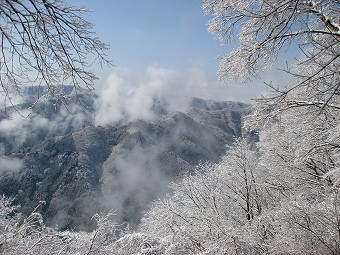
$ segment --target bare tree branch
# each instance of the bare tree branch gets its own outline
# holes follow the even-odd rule
[[[13,104],[12,95],[21,94],[24,87],[35,85],[47,86],[48,92],[58,99],[66,102],[67,96],[61,88],[61,85],[72,85],[77,94],[80,89],[93,90],[93,83],[97,77],[90,69],[95,62],[101,65],[112,65],[104,53],[109,47],[100,41],[93,31],[93,24],[85,20],[84,16],[88,12],[83,7],[79,8],[68,5],[62,0],[30,0],[26,1],[14,0],[0,0],[0,92],[10,104]]]

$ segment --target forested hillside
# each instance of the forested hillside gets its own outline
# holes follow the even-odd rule
[[[237,137],[241,135],[242,117],[250,112],[249,105],[241,103],[206,101],[194,97],[190,102],[186,113],[180,112],[166,113],[166,109],[153,123],[140,120],[106,127],[94,126],[94,111],[90,103],[87,110],[74,104],[71,115],[59,101],[53,104],[53,99],[38,102],[29,118],[18,117],[16,127],[9,125],[11,116],[18,116],[14,109],[11,115],[2,119],[0,123],[5,130],[0,136],[7,164],[3,161],[0,178],[0,192],[8,197],[15,197],[14,204],[21,205],[20,211],[28,216],[34,209],[42,215],[46,225],[60,229],[91,230],[95,224],[90,220],[93,215],[101,211],[115,211],[115,220],[124,227],[127,223],[132,229],[137,227],[143,214],[152,200],[163,197],[169,191],[168,184],[179,179],[185,174],[192,173],[199,162],[217,162],[226,149],[226,145],[231,143]],[[17,169],[5,169],[12,162],[13,167],[17,164]],[[89,96],[82,95],[89,102],[95,101]],[[26,104],[15,107],[15,109],[24,108]]]

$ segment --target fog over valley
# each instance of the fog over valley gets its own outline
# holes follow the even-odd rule
[[[220,157],[234,138],[241,135],[242,117],[250,111],[248,104],[229,102],[220,102],[187,97],[176,98],[172,97],[167,101],[168,87],[161,88],[166,79],[161,72],[146,91],[128,88],[131,91],[119,91],[114,83],[118,79],[115,75],[109,81],[115,88],[109,91],[118,95],[112,95],[107,103],[109,92],[107,87],[97,95],[87,94],[75,95],[70,88],[66,87],[70,98],[67,106],[45,94],[27,114],[28,101],[7,109],[0,122],[1,131],[0,138],[2,148],[0,190],[6,196],[15,197],[15,202],[21,205],[21,211],[28,214],[42,201],[46,202],[38,207],[47,225],[61,229],[70,228],[80,230],[91,230],[94,223],[88,220],[99,211],[115,211],[115,221],[121,224],[129,224],[133,229],[137,226],[143,213],[147,210],[151,201],[162,197],[169,191],[168,187],[169,183],[177,180],[182,176],[193,172],[196,165],[200,162],[218,162]],[[127,98],[125,103],[116,103],[118,97]],[[34,99],[33,87],[27,100]],[[79,96],[86,106],[78,105]],[[28,117],[21,117],[18,113],[25,114]]]

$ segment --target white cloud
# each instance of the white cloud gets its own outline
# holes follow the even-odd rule
[[[207,75],[202,65],[199,63],[189,69],[181,70],[168,69],[153,65],[148,67],[143,73],[138,73],[130,70],[122,69],[117,69],[114,73],[110,75],[107,82],[104,87],[99,88],[96,104],[96,111],[95,124],[103,126],[113,124],[120,121],[133,121],[139,119],[150,121],[154,120],[156,116],[152,110],[155,99],[165,99],[168,105],[169,111],[183,111],[187,105],[188,100],[193,97],[197,97],[205,99],[211,99],[223,101],[230,100],[249,102],[249,99],[256,95],[257,87],[250,88],[243,86],[226,86],[211,78]]]
[[[99,96],[96,102],[96,112],[95,123],[102,126],[124,120],[129,121],[140,119],[151,121],[155,118],[155,114],[152,110],[155,97],[159,97],[163,96],[167,89],[176,78],[177,74],[171,70],[153,66],[149,66],[143,75],[136,72],[124,69],[120,69],[110,75],[106,84],[98,93]]]
[[[26,127],[29,122],[29,118],[24,117],[22,116],[27,116],[31,113],[30,112],[29,110],[24,110],[20,112],[20,116],[15,110],[9,117],[11,118],[1,120],[0,123],[0,134],[11,138],[14,144],[19,145],[19,146],[23,144],[29,134],[27,129]]]
[[[22,161],[16,158],[9,159],[11,158],[4,157],[0,157],[0,174],[7,172],[12,172],[19,171],[23,166]]]

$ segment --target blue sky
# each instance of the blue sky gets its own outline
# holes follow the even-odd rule
[[[214,58],[222,51],[218,44],[207,31],[206,27],[209,17],[203,15],[201,8],[201,1],[195,0],[106,0],[97,1],[91,0],[81,1],[92,12],[88,18],[96,25],[95,29],[102,40],[110,45],[110,49],[109,53],[113,60],[114,64],[120,67],[127,67],[135,69],[141,69],[150,64],[157,64],[169,68],[184,68],[198,61],[206,63],[209,70],[216,73],[218,65]]]
[[[221,47],[220,43],[207,31],[207,21],[213,17],[205,16],[201,8],[201,0],[66,0],[71,4],[84,6],[91,11],[87,18],[95,24],[95,30],[102,41],[110,45],[108,55],[115,67],[103,70],[97,69],[96,73],[100,78],[96,85],[100,87],[105,87],[111,74],[124,77],[126,85],[131,84],[129,77],[134,76],[134,83],[145,84],[151,68],[159,68],[161,74],[165,69],[178,73],[177,78],[166,83],[167,89],[173,82],[181,83],[181,76],[188,83],[183,85],[183,91],[178,84],[170,96],[194,96],[206,99],[241,101],[248,102],[253,98],[267,90],[262,81],[254,81],[253,84],[235,86],[228,86],[220,83],[217,76],[218,66],[217,56],[223,54],[231,49],[227,46]],[[121,75],[123,69],[133,73],[133,75],[126,75],[126,71]],[[193,80],[185,79],[190,76]]]

